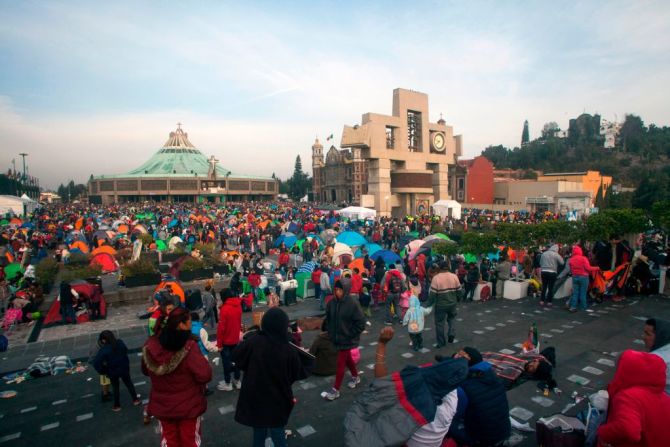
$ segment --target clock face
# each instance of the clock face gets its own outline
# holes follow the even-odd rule
[[[435,133],[432,140],[433,146],[434,149],[439,152],[443,152],[445,148],[445,142],[444,135],[441,133]]]

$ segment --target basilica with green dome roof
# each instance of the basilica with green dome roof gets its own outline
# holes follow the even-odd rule
[[[275,179],[268,177],[253,176],[236,174],[222,167],[213,155],[208,158],[189,141],[188,134],[181,129],[180,123],[177,129],[169,134],[168,140],[150,159],[140,166],[123,174],[101,175],[93,177],[89,182],[89,200],[94,203],[121,203],[147,201],[214,202],[257,200],[272,200],[278,194],[278,185]]]

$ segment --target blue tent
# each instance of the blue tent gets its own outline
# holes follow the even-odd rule
[[[318,265],[318,263],[313,261],[309,261],[301,265],[299,269],[298,268],[298,273],[307,272],[312,273]]]
[[[287,231],[296,234],[294,233],[298,233],[300,231],[300,227],[297,223],[293,222],[291,222],[288,226]]]
[[[354,246],[361,246],[367,243],[365,238],[359,233],[351,231],[346,231],[336,236],[336,241],[342,243],[351,247]]]
[[[168,227],[168,228],[172,228],[178,225],[179,223],[180,222],[176,219],[173,219],[169,222]]]
[[[381,250],[383,250],[383,247],[375,243],[366,243],[363,247],[359,248],[356,252],[355,255],[356,258],[364,256],[362,250],[364,246],[367,250],[367,254],[371,256],[375,253]]]
[[[389,250],[379,250],[369,257],[375,261],[377,261],[381,258],[387,266],[392,263],[397,264],[403,262],[399,256],[399,255]]]
[[[297,242],[297,238],[295,234],[289,232],[285,232],[279,236],[275,242],[274,246],[278,248],[281,244],[283,242],[286,247],[289,248],[293,246]]]

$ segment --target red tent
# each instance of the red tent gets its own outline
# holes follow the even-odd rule
[[[96,264],[101,266],[103,273],[113,272],[118,270],[118,265],[115,259],[111,254],[105,252],[101,252],[91,257],[90,265]]]
[[[79,294],[79,298],[78,302],[75,306],[75,311],[84,303],[90,300],[93,296],[97,294],[100,301],[100,318],[106,318],[106,301],[100,290],[99,286],[85,282],[79,282],[75,284],[71,284],[71,287]],[[62,319],[60,312],[60,299],[55,299],[48,312],[44,321],[44,327],[52,326],[60,323]],[[90,320],[88,311],[77,316],[77,323],[83,323],[91,321]]]

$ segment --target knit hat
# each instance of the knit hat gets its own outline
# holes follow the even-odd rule
[[[470,358],[469,363],[468,361],[468,366],[472,366],[477,364],[483,361],[482,355],[480,353],[477,349],[470,347],[466,347],[462,350],[467,353]]]
[[[333,289],[334,287],[334,289],[338,288],[344,290],[344,286],[341,280],[337,280],[338,281],[335,281]]]

